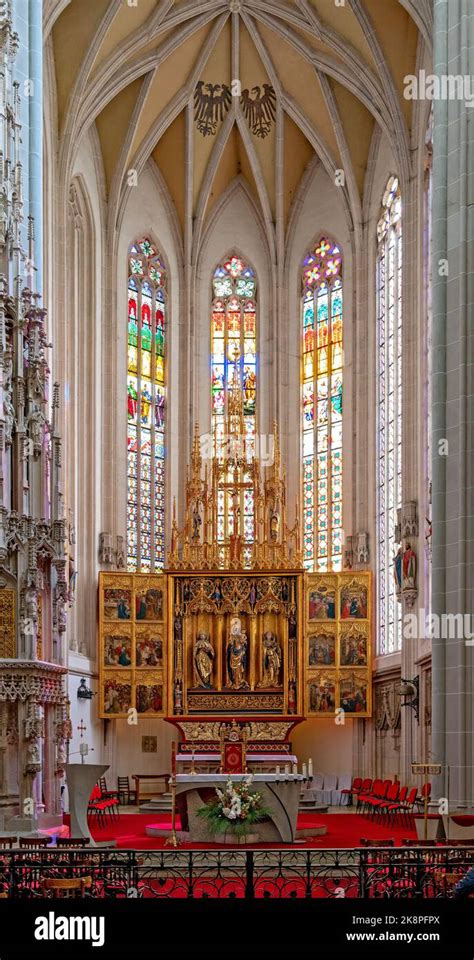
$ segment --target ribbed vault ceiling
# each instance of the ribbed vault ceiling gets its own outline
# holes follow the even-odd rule
[[[289,222],[294,201],[315,154],[329,172],[344,170],[343,190],[350,215],[355,218],[360,210],[371,141],[376,123],[389,136],[401,170],[408,171],[412,104],[403,98],[403,76],[415,72],[420,44],[429,44],[430,0],[346,0],[342,7],[332,0],[138,0],[82,0],[50,0],[45,5],[45,26],[54,62],[60,159],[67,176],[80,140],[91,124],[95,123],[101,149],[109,205],[116,219],[127,190],[127,176],[130,169],[139,172],[152,157],[165,183],[185,237],[187,221],[202,229],[223,193],[237,176],[243,178],[265,221],[284,232]],[[196,111],[203,122],[198,128]]]

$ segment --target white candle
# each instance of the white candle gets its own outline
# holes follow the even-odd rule
[[[303,778],[307,779],[307,765],[308,764],[304,763],[302,765],[302,772]]]
[[[285,764],[285,775],[289,775],[290,773],[290,764]]]
[[[276,767],[276,773],[277,775],[280,774],[280,767],[278,764]]]
[[[308,763],[308,773],[310,778],[312,778],[313,774],[313,763],[312,758],[309,758]]]
[[[292,771],[294,775],[296,775],[298,771],[297,763],[295,761],[292,766]]]

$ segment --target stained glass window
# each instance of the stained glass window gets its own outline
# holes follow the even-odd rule
[[[211,351],[212,433],[217,456],[225,455],[229,449],[230,438],[225,436],[227,415],[233,390],[242,391],[244,434],[242,438],[233,438],[232,442],[240,442],[245,461],[254,456],[256,436],[256,396],[257,374],[256,323],[256,277],[254,271],[241,257],[234,254],[230,256],[216,268],[212,282]],[[243,534],[248,545],[243,554],[249,562],[254,536],[254,509],[253,496],[250,486],[250,473],[244,472],[242,479],[243,486],[233,490],[230,477],[228,489],[220,491],[218,507],[218,540],[221,542],[232,533],[235,499],[239,498],[239,515],[243,517]],[[244,487],[248,479],[250,488]]]
[[[303,383],[302,411],[303,429],[303,558],[305,569],[323,571],[340,570],[342,563],[342,447],[343,305],[342,258],[340,248],[330,239],[322,236],[316,246],[305,258],[302,271]]]
[[[401,505],[402,424],[402,254],[401,199],[398,178],[390,176],[383,198],[381,213],[377,228],[378,253],[377,258],[377,424],[378,468],[377,487],[377,559],[378,641],[380,654],[388,654],[401,649],[401,604],[397,601],[393,571],[393,560],[398,548],[395,539],[395,528],[397,521],[397,510]]]
[[[161,258],[154,244],[146,238],[131,245],[128,258],[129,276],[128,284],[127,393],[128,426],[127,435],[128,460],[127,477],[127,565],[129,570],[153,571],[164,566],[164,478],[166,385],[165,364],[166,272]]]

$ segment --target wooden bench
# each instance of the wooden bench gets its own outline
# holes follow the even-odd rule
[[[132,775],[132,779],[135,781],[136,791],[136,802],[138,806],[142,800],[156,796],[158,794],[163,794],[167,792],[168,788],[169,773],[159,773],[161,774]],[[144,786],[140,785],[142,781],[148,781]],[[150,790],[150,785],[155,784],[154,788]]]

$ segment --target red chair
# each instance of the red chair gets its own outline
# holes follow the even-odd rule
[[[395,838],[385,839],[380,839],[360,838],[360,842],[361,846],[368,847],[395,847]]]
[[[383,785],[383,781],[380,779],[375,779],[370,787],[366,790],[361,790],[360,795],[359,793],[356,813],[362,808],[363,812],[365,808],[366,801],[373,796],[378,796],[381,789]]]
[[[352,796],[359,794],[363,785],[363,781],[361,777],[355,777],[352,782],[351,788],[347,788],[341,789],[340,794],[340,798],[339,803],[342,804],[342,799],[344,795],[348,795],[352,804]]]
[[[104,826],[107,813],[111,816],[116,815],[118,804],[118,798],[103,796],[100,786],[96,785],[93,789],[90,796],[87,813],[90,815],[95,814],[100,827]]]
[[[408,786],[403,786],[400,791],[399,795],[394,801],[387,804],[384,813],[386,813],[388,821],[391,817],[391,816],[399,810],[401,805],[405,803],[408,792]]]
[[[392,780],[387,780],[383,781],[379,780],[374,782],[374,787],[372,792],[369,796],[360,799],[364,799],[364,813],[377,806],[379,801],[384,800],[389,788],[392,784]]]
[[[385,798],[375,800],[372,805],[372,811],[374,816],[377,813],[383,816],[390,804],[398,800],[400,788],[400,784],[398,781],[391,784],[388,789]]]
[[[432,839],[423,840],[410,838],[401,838],[401,846],[414,847],[422,847],[426,848],[446,845],[446,840],[444,839],[440,840]]]
[[[425,798],[429,805],[431,798],[431,783],[425,783],[423,786],[419,797],[417,797],[416,802],[418,809],[424,810],[425,804]]]
[[[392,807],[390,814],[400,813],[404,818],[405,825],[410,826],[410,816],[412,815],[417,798],[417,788],[412,788],[405,802],[403,802],[399,799],[398,803]]]
[[[378,807],[386,798],[388,791],[393,787],[392,781],[386,781],[383,781],[381,789],[377,793],[370,796],[366,802],[366,807],[373,817]]]

